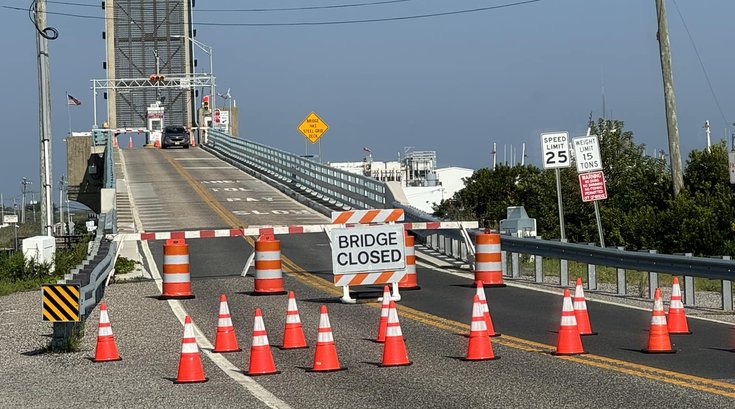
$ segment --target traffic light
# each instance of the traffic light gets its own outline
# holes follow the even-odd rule
[[[207,110],[209,110],[209,97],[208,95],[204,95],[202,99],[202,109]]]
[[[154,82],[158,82],[166,80],[164,75],[157,74],[153,74],[149,76],[149,81]]]

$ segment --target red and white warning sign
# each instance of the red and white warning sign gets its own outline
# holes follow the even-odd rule
[[[601,170],[594,172],[582,173],[578,175],[581,193],[583,202],[586,202],[607,199],[607,195],[604,174]]]

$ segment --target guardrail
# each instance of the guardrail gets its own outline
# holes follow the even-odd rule
[[[53,326],[53,334],[52,345],[55,350],[68,348],[70,339],[74,336],[78,336],[81,325],[99,302],[104,294],[104,283],[114,266],[114,261],[118,246],[117,242],[107,239],[106,234],[115,232],[116,215],[114,211],[106,214],[101,214],[98,219],[98,225],[95,238],[90,244],[88,255],[84,261],[61,280],[56,283],[61,284],[80,284],[80,323],[70,322],[55,322]]]
[[[569,286],[569,276],[568,261],[586,263],[588,290],[598,290],[597,265],[616,269],[615,281],[616,295],[628,295],[627,276],[629,270],[645,272],[648,283],[648,297],[653,299],[653,293],[659,282],[659,274],[683,275],[683,301],[686,306],[695,306],[694,277],[720,281],[721,308],[726,311],[733,311],[733,297],[732,282],[735,278],[735,263],[726,256],[721,258],[705,257],[693,257],[690,253],[673,255],[659,254],[654,250],[644,251],[626,251],[622,247],[610,248],[601,248],[593,245],[569,243],[542,239],[538,237],[524,238],[501,234],[501,251],[504,277],[521,279],[520,265],[522,256],[528,256],[534,263],[534,282],[545,283],[544,259],[552,259],[559,260],[559,285],[563,287]],[[427,247],[442,254],[466,263],[471,266],[474,261],[471,249],[467,249],[464,238],[459,231],[442,230],[416,233],[417,241]],[[405,209],[407,220],[437,221],[442,220],[417,209],[394,204]],[[469,231],[472,237],[478,231]]]
[[[368,177],[348,172],[318,163],[312,160],[248,140],[230,136],[220,131],[209,130],[207,148],[238,163],[268,176],[279,182],[297,190],[301,193],[332,203],[334,206],[345,209],[386,208],[388,189],[384,183]]]

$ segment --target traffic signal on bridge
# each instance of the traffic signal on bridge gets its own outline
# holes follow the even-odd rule
[[[202,99],[202,109],[207,110],[211,109],[210,108],[209,103],[209,98],[211,98],[207,95],[204,95]]]
[[[157,74],[153,74],[149,76],[149,81],[154,82],[160,82],[165,80],[165,76],[163,75]]]

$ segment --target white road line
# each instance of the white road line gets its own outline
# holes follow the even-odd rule
[[[184,166],[183,168],[188,170],[189,169],[235,169],[234,167],[230,166]]]
[[[225,373],[244,388],[256,398],[272,409],[292,409],[287,403],[279,399],[274,395],[250,377],[246,376],[243,372],[220,354],[212,352],[213,346],[212,344],[194,323],[195,337],[199,346],[207,357]],[[147,242],[145,240],[141,245],[148,264],[151,270],[150,273],[160,291],[162,291],[162,278],[158,270]],[[177,300],[168,300],[169,305],[183,327],[186,315],[188,315],[181,303]],[[132,206],[132,212],[137,227],[140,228],[141,222],[139,215],[135,206],[135,201],[128,186],[127,192]],[[123,175],[127,173],[122,152],[121,155]]]

